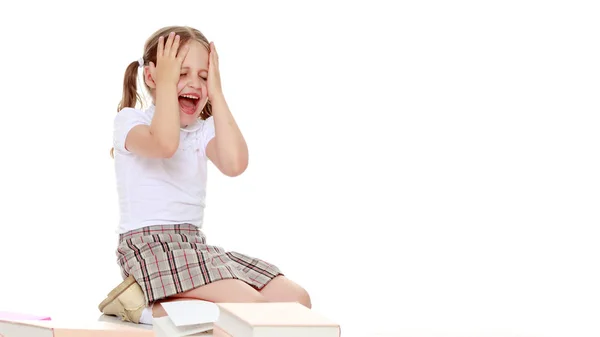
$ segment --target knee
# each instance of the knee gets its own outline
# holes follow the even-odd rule
[[[248,299],[248,302],[259,303],[265,303],[269,302],[269,299],[263,295],[257,292],[255,295]]]
[[[312,308],[312,305],[310,296],[308,292],[303,288],[299,289],[296,295],[297,299],[297,303],[298,302],[308,308]]]

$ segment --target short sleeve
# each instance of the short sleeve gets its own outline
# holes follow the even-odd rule
[[[134,127],[138,125],[149,125],[150,121],[144,112],[133,108],[126,108],[118,112],[114,120],[114,124],[113,145],[115,150],[127,153],[130,153],[125,148],[125,141],[128,134],[130,130]]]
[[[200,133],[200,139],[202,150],[202,151],[205,155],[206,152],[206,148],[210,140],[214,138],[215,134],[215,131],[214,120],[212,116],[208,117],[203,123]]]

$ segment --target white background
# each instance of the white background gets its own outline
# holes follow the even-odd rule
[[[251,162],[246,174],[234,179],[222,176],[211,166],[205,231],[211,243],[269,260],[311,293],[314,309],[339,322],[347,337],[365,330],[394,332],[412,328],[450,332],[509,332],[531,336],[597,336],[600,331],[599,213],[600,192],[599,127],[600,78],[599,13],[592,1],[440,1],[366,2],[151,1],[95,2],[37,1],[0,4],[1,153],[0,196],[0,309],[91,320],[98,318],[97,304],[121,280],[114,253],[118,215],[111,150],[112,123],[121,94],[125,66],[140,57],[145,39],[161,26],[175,24],[195,26],[217,45],[225,96],[250,145]]]

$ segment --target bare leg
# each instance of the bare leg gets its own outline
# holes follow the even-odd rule
[[[167,315],[160,303],[180,300],[197,299],[218,303],[219,302],[268,302],[267,298],[252,287],[244,282],[236,279],[224,279],[184,292],[156,302],[152,309],[153,317],[162,317]]]
[[[269,302],[297,302],[309,308],[312,306],[310,296],[306,290],[297,284],[285,277],[286,276],[279,275],[267,284],[260,292]]]

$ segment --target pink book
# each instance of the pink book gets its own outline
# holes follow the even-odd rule
[[[127,326],[113,323],[96,321],[82,322],[63,322],[59,323],[55,321],[41,320],[4,320],[0,319],[0,337],[19,337],[23,336],[32,337],[154,337],[154,333],[152,330]]]
[[[268,303],[217,303],[220,310],[219,317],[215,325],[215,332],[221,333],[225,332],[232,336],[250,336],[254,337],[286,335],[320,337],[340,337],[341,329],[339,325],[308,308],[298,303],[292,302]]]
[[[47,316],[39,316],[30,314],[18,313],[12,312],[0,311],[0,319],[5,320],[51,320],[51,318]]]

